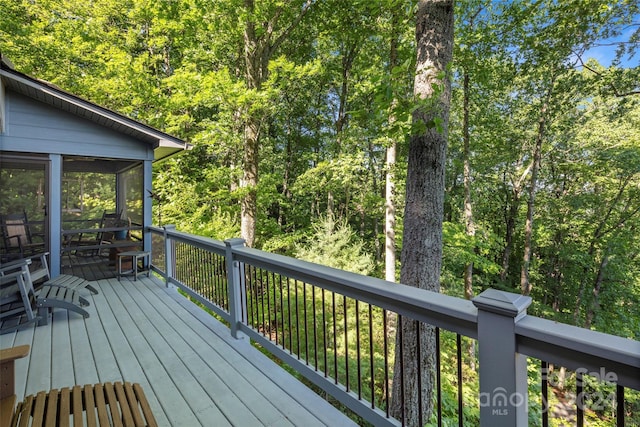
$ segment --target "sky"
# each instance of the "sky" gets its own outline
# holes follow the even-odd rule
[[[606,67],[610,66],[612,61],[615,57],[616,51],[616,46],[610,44],[623,40],[628,40],[632,34],[638,28],[634,27],[630,27],[620,36],[613,39],[604,40],[601,42],[602,46],[595,47],[587,51],[584,57],[585,61],[589,58],[594,58],[602,65]],[[640,52],[636,52],[634,56],[630,58],[626,55],[623,57],[621,66],[629,68],[633,68],[640,65]],[[639,14],[633,22],[640,22],[640,15]]]

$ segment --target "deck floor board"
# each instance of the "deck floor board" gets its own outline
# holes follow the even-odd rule
[[[28,327],[19,331],[0,335],[0,348],[24,344],[33,346],[29,356],[16,362],[16,392],[20,401],[27,394],[58,387],[112,381],[127,381],[141,383],[160,426],[323,426],[355,425],[354,423],[245,341],[239,341],[232,338],[227,327],[190,302],[173,289],[168,289],[155,278],[141,277],[137,280],[106,278],[91,283],[100,291],[97,295],[83,294],[92,303],[87,309],[91,316],[86,319],[76,313],[56,309],[48,325]]]

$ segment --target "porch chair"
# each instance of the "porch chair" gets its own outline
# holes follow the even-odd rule
[[[112,229],[120,226],[123,220],[120,213],[107,214],[105,210],[103,216],[101,228],[107,229],[111,228]],[[112,243],[116,240],[116,231],[110,230],[112,231],[103,231],[99,237],[99,243],[102,247],[102,245],[108,245]],[[103,255],[101,251],[99,255]],[[108,256],[108,253],[105,255]]]
[[[44,252],[39,254],[2,264],[0,272],[0,277],[4,271],[10,271],[12,266],[20,270],[22,261],[26,259],[32,260],[29,266],[30,277],[35,289],[38,290],[41,285],[60,286],[75,290],[81,290],[86,289],[93,294],[98,294],[98,290],[92,286],[90,282],[83,278],[77,276],[65,274],[61,274],[52,279],[48,266],[47,257],[49,252]]]
[[[89,306],[89,302],[74,290],[63,286],[49,285],[43,285],[36,291],[32,282],[29,267],[31,259],[24,259],[19,264],[13,263],[8,267],[0,266],[0,320],[5,319],[0,328],[0,333],[5,333],[19,329],[35,322],[39,325],[44,325],[48,323],[49,312],[56,308],[61,308],[81,314],[85,318],[89,317],[89,313],[82,307]],[[12,323],[5,320],[10,317],[16,318]]]
[[[0,216],[0,226],[2,230],[4,245],[7,257],[11,258],[13,253],[13,258],[20,258],[40,252],[44,251],[44,241],[38,242],[34,242],[33,237],[37,234],[32,234],[29,225],[26,212],[18,214],[9,214]]]
[[[40,392],[26,397],[16,407],[15,382],[15,360],[26,357],[30,349],[28,344],[0,350],[0,373],[3,379],[0,385],[0,427],[23,425],[39,426],[50,425],[72,425],[137,427],[141,426],[158,427],[143,389],[140,384],[127,382],[101,383],[91,385],[67,387]]]
[[[96,256],[100,254],[100,250],[99,246],[110,243],[113,239],[114,233],[113,231],[102,231],[103,229],[116,227],[118,222],[121,218],[121,212],[109,213],[105,210],[101,216],[99,227],[96,231],[97,233],[94,239],[92,235],[88,240],[83,236],[84,232],[79,234],[77,241],[68,241],[69,246],[77,246],[76,251],[76,255],[79,252],[87,252],[87,255],[82,256]],[[82,250],[83,246],[91,247],[91,250]]]
[[[11,332],[40,321],[40,317],[36,314],[29,300],[26,288],[24,273],[22,271],[18,271],[0,276],[0,334]],[[0,387],[4,382],[0,381]],[[1,376],[4,377],[4,372]]]

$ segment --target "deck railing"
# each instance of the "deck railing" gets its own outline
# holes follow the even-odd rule
[[[153,270],[229,324],[231,335],[238,339],[250,339],[272,354],[334,400],[374,425],[405,425],[404,413],[417,408],[421,426],[429,422],[442,426],[445,413],[451,412],[451,401],[456,402],[457,425],[477,425],[478,409],[480,426],[506,426],[549,425],[549,388],[551,367],[563,367],[576,373],[575,399],[569,410],[577,426],[583,425],[585,412],[607,409],[606,417],[620,427],[639,401],[625,402],[625,389],[640,391],[640,342],[575,327],[527,315],[526,310],[531,301],[529,297],[489,289],[470,301],[364,276],[246,247],[240,238],[223,242],[179,232],[169,226],[151,229]],[[395,336],[412,328],[422,332],[410,335],[416,348],[429,333],[435,336],[436,349],[416,356],[425,363],[418,368],[436,365],[432,373],[433,386],[421,383],[422,376],[404,372],[402,364],[396,364],[403,390],[396,398],[402,402],[396,419],[390,411],[393,373],[396,347]],[[540,392],[531,396],[528,371],[533,367],[538,373]],[[464,381],[479,382],[478,396],[463,396]],[[434,414],[425,413],[423,402],[433,398]]]

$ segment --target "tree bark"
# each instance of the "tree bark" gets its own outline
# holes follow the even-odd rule
[[[599,303],[599,299],[600,293],[604,279],[604,273],[609,261],[609,256],[606,252],[603,256],[599,266],[598,271],[594,285],[593,290],[593,301],[587,313],[585,324],[584,328],[590,329],[596,314],[600,307]]]
[[[451,86],[448,75],[442,81],[438,75],[445,72],[452,58],[454,13],[453,0],[419,0],[416,16],[417,68],[414,87],[415,97],[424,100],[430,98],[437,102],[427,103],[430,107],[417,109],[413,115],[413,122],[427,125],[426,131],[413,135],[409,146],[404,229],[401,274],[401,283],[438,292],[440,288],[440,276],[442,261],[442,230],[444,195],[445,167]],[[433,390],[435,381],[435,338],[434,327],[429,325],[417,327],[417,322],[403,318],[398,324],[396,339],[396,354],[392,395],[391,414],[408,426],[421,426],[430,418],[433,408]]]
[[[512,183],[511,198],[508,208],[505,208],[505,245],[502,256],[502,269],[500,275],[501,282],[505,283],[508,279],[511,254],[513,250],[515,228],[520,199],[523,187],[523,183],[533,164],[530,164],[521,175],[519,179]],[[518,170],[522,165],[522,158],[517,163],[515,169]],[[507,181],[505,172],[504,182]],[[508,205],[506,201],[504,205]]]

